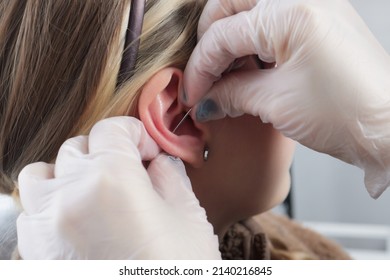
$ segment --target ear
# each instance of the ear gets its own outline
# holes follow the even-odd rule
[[[174,133],[172,132],[188,110],[177,100],[182,88],[183,72],[176,68],[169,67],[161,70],[152,77],[144,86],[141,93],[138,104],[138,110],[140,118],[149,134],[165,152],[179,158],[195,167],[200,167],[203,163],[203,153],[205,145],[205,140],[206,130],[204,124],[195,124],[189,115]]]

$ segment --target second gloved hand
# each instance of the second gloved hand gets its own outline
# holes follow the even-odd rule
[[[138,119],[127,117],[117,117],[101,121],[93,127],[89,136],[81,136],[70,139],[62,145],[55,164],[35,163],[24,168],[19,177],[19,182],[21,201],[24,211],[18,219],[17,224],[19,253],[23,259],[219,259],[218,240],[206,218],[205,210],[201,207],[193,192],[182,161],[160,153],[156,144],[147,133],[142,123]],[[144,167],[142,160],[150,161],[148,168]]]
[[[245,1],[239,2],[210,0],[201,19],[199,34],[203,35],[192,55],[185,71],[185,87],[187,94],[182,100],[189,106],[193,105],[208,92],[208,96],[195,108],[196,120],[201,121],[216,119],[229,115],[234,117],[246,113],[259,116],[263,122],[268,122],[285,135],[312,149],[323,152],[364,169],[366,186],[371,196],[377,198],[390,184],[390,57],[377,41],[348,1],[344,0],[282,0]],[[262,61],[277,64],[277,68],[255,71],[242,71],[238,69],[228,74],[222,74],[236,58],[256,54]]]

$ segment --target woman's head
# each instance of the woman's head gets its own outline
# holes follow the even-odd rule
[[[0,114],[0,150],[1,178],[5,181],[16,180],[19,172],[27,164],[38,161],[53,161],[60,146],[66,139],[75,135],[88,133],[92,125],[102,118],[117,115],[131,115],[140,118],[155,141],[168,153],[183,158],[195,192],[219,232],[231,222],[268,209],[282,200],[289,185],[288,170],[292,155],[291,143],[268,125],[262,124],[258,118],[247,116],[235,119],[226,119],[205,124],[194,123],[189,117],[174,135],[172,130],[188,109],[177,101],[182,87],[182,72],[196,42],[196,25],[205,1],[193,0],[147,0],[143,28],[136,66],[130,79],[117,86],[117,81],[129,11],[129,1],[63,0],[19,1],[10,0],[0,3],[0,79],[1,83]],[[205,145],[210,147],[210,157],[207,162],[203,162],[203,152]],[[254,67],[249,60],[247,68]]]
[[[141,88],[150,77],[164,67],[171,66],[183,68],[196,42],[196,29],[197,21],[203,6],[202,1],[176,1],[148,0],[146,5],[143,30],[137,65],[131,80],[116,88],[117,76],[122,55],[125,30],[129,13],[130,1],[40,0],[36,1],[10,0],[0,2],[0,79],[1,83],[0,110],[0,166],[2,173],[15,180],[22,167],[34,161],[52,161],[62,143],[68,138],[74,135],[87,132],[96,121],[107,116],[136,113],[136,102]]]

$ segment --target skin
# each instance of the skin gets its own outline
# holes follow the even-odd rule
[[[188,110],[177,99],[181,92],[182,84],[182,70],[174,68],[165,68],[150,79],[143,89],[138,104],[138,110],[140,118],[148,132],[161,148],[167,153],[180,158],[185,162],[187,173],[191,181],[193,189],[200,202],[201,206],[205,208],[209,222],[214,226],[215,232],[221,237],[231,224],[259,213],[265,212],[283,201],[287,195],[290,187],[290,179],[289,170],[292,160],[295,145],[293,141],[285,137],[274,129],[271,124],[265,124],[257,117],[246,115],[235,118],[227,117],[223,119],[205,123],[195,123],[189,116],[176,132],[172,133],[173,129]],[[247,60],[245,66],[239,70],[254,69],[258,68],[253,60]],[[205,146],[209,147],[209,161],[203,161],[203,153]]]
[[[221,237],[228,228],[235,222],[266,211],[281,203],[287,195],[290,189],[290,176],[289,172],[295,147],[295,143],[277,131],[269,124],[263,124],[258,117],[244,115],[237,118],[226,118],[204,124],[208,132],[206,142],[210,149],[210,158],[201,168],[197,169],[187,164],[187,172],[192,182],[194,191],[208,215],[208,219],[214,226],[216,233]],[[239,71],[256,70],[258,66],[255,60],[247,58]],[[274,64],[263,63],[262,68],[273,68]]]
[[[207,142],[210,152],[208,161],[200,168],[195,168],[187,164],[186,169],[192,183],[193,189],[201,204],[206,210],[209,220],[213,225],[217,234],[221,237],[230,225],[240,220],[268,210],[282,202],[288,194],[290,187],[290,180],[289,169],[292,161],[295,143],[278,132],[269,124],[264,124],[256,117],[245,115],[234,119],[228,118],[208,123],[209,136]]]

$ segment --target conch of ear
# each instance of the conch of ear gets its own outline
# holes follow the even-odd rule
[[[194,122],[189,115],[185,119],[175,132],[173,131],[189,109],[179,102],[178,99],[182,89],[183,72],[179,69],[171,67],[167,67],[156,73],[144,86],[139,97],[138,108],[138,113],[148,132],[160,147],[166,152],[181,159],[195,167],[200,167],[203,163],[203,152],[205,145],[207,132],[205,126]]]

